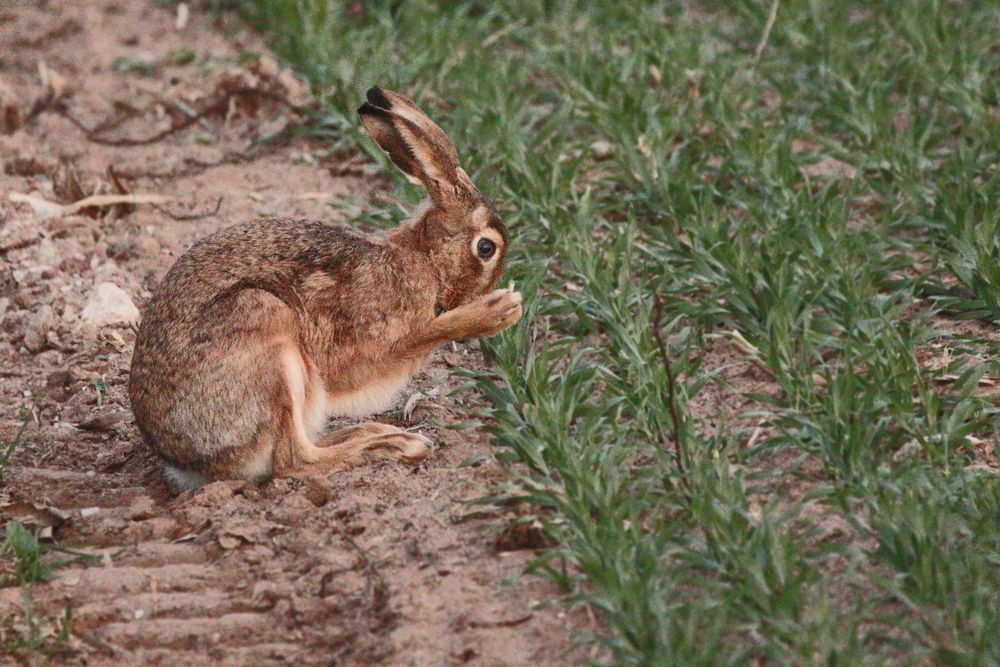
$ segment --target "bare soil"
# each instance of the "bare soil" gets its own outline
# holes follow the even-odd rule
[[[401,405],[378,418],[416,428],[436,440],[437,451],[417,468],[386,462],[319,479],[252,484],[217,482],[195,492],[172,495],[133,426],[125,389],[135,329],[128,324],[100,325],[83,316],[98,283],[114,283],[141,309],[170,265],[193,241],[227,224],[272,213],[335,221],[377,196],[382,183],[361,154],[331,156],[320,142],[299,139],[259,142],[287,125],[305,121],[292,107],[310,102],[302,86],[272,63],[261,40],[231,16],[215,16],[194,5],[186,25],[178,29],[176,7],[127,0],[15,2],[0,5],[0,443],[11,443],[27,416],[29,423],[0,484],[0,512],[5,523],[14,517],[42,531],[52,544],[98,556],[57,566],[50,582],[12,586],[13,558],[0,564],[0,664],[37,663],[104,665],[271,664],[501,665],[578,664],[585,660],[568,641],[574,631],[594,630],[588,618],[563,611],[553,584],[518,576],[535,552],[496,539],[510,513],[469,503],[506,481],[482,430],[449,428],[474,419],[480,404],[472,393],[451,393],[462,383],[450,370],[484,363],[476,345],[444,349],[402,398],[421,392],[407,419]],[[171,197],[166,204],[43,217],[32,205],[6,199],[13,192],[66,204],[88,194],[117,192],[109,165],[126,191]],[[34,637],[41,648],[12,652],[15,642]],[[240,54],[264,54],[259,62]]]

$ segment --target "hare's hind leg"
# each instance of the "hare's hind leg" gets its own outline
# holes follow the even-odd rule
[[[288,445],[296,450],[292,456],[281,456],[276,450],[275,467],[275,476],[304,477],[325,475],[381,459],[401,461],[412,463],[422,460],[430,451],[431,441],[422,435],[411,433],[389,425],[374,423],[366,423],[338,430],[323,437],[316,445],[300,440]]]
[[[324,475],[378,459],[386,459],[410,462],[420,461],[429,453],[431,441],[422,435],[411,433],[390,425],[367,423],[340,429],[321,438],[315,445],[312,441],[306,415],[314,411],[309,409],[310,393],[306,389],[306,369],[298,350],[290,346],[282,352],[282,364],[289,391],[290,403],[286,428],[281,429],[283,436],[273,451],[272,468],[275,477],[287,476],[302,477]]]

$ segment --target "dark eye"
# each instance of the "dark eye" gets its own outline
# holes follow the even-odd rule
[[[478,241],[477,250],[479,257],[484,260],[488,260],[496,253],[496,244],[488,238],[483,238]]]

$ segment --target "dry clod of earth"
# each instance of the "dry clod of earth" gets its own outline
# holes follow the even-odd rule
[[[95,286],[80,315],[81,319],[86,322],[91,322],[100,326],[119,324],[128,324],[139,323],[139,312],[132,300],[126,292],[113,283],[103,282]]]
[[[489,453],[485,434],[445,428],[468,420],[475,404],[447,396],[459,383],[447,369],[481,363],[475,345],[443,352],[410,389],[422,394],[384,416],[400,423],[419,419],[438,444],[435,453],[416,470],[388,462],[309,482],[282,480],[260,486],[222,481],[176,496],[170,494],[132,424],[124,387],[139,313],[165,271],[186,246],[226,224],[270,214],[336,221],[328,203],[340,198],[368,199],[381,184],[354,164],[293,160],[296,154],[322,155],[323,145],[277,145],[248,155],[243,149],[255,139],[298,120],[296,106],[309,103],[303,86],[266,56],[249,68],[238,66],[240,52],[266,52],[260,40],[229,17],[212,18],[192,4],[182,22],[178,10],[146,2],[20,3],[1,12],[4,48],[0,108],[0,443],[13,442],[27,414],[31,419],[3,474],[0,503],[4,523],[15,520],[90,558],[72,557],[44,582],[12,586],[13,561],[0,562],[0,663],[8,664],[19,641],[35,638],[37,649],[19,649],[22,660],[50,653],[58,664],[285,664],[500,665],[576,663],[566,637],[586,620],[537,603],[559,594],[550,583],[512,584],[533,552],[496,552],[496,526],[481,520],[449,521],[468,512],[462,504],[504,479],[496,465],[460,466],[460,462]],[[127,196],[127,192],[152,193],[170,200],[169,207],[108,205],[39,216],[37,200],[63,207],[88,195]],[[167,57],[186,48],[196,52],[197,63],[174,66]],[[157,64],[146,77],[120,65],[141,59]],[[23,193],[32,200],[9,201],[8,193]]]

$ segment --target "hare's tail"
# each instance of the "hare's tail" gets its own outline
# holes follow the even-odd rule
[[[211,481],[208,477],[196,472],[182,468],[164,460],[161,463],[165,478],[173,490],[178,492],[188,490],[193,490],[205,485]]]

